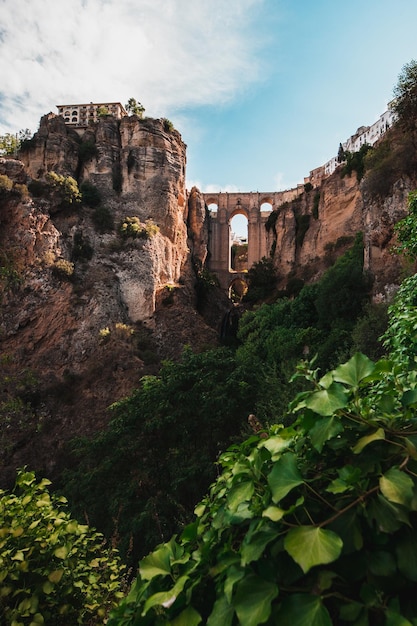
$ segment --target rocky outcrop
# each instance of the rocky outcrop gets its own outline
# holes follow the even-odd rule
[[[195,275],[188,243],[200,239],[200,250],[196,255],[204,258],[202,227],[195,216],[187,231],[188,204],[185,186],[185,146],[178,133],[161,120],[151,120],[103,118],[80,137],[58,117],[51,114],[42,118],[39,131],[21,154],[22,161],[1,160],[0,171],[21,184],[25,182],[37,195],[26,195],[23,189],[0,192],[1,297],[2,313],[0,325],[1,352],[7,359],[0,366],[0,381],[12,380],[21,385],[23,372],[31,372],[33,382],[25,395],[31,401],[20,408],[24,415],[29,411],[31,416],[20,433],[11,429],[12,439],[1,440],[0,464],[6,477],[18,464],[29,464],[32,468],[54,473],[65,442],[79,434],[87,434],[103,426],[108,418],[107,407],[136,388],[143,374],[156,372],[161,358],[178,358],[186,343],[198,350],[200,346],[217,345],[218,331],[207,324],[196,309]],[[101,202],[95,209],[82,203],[58,208],[45,183],[45,174],[52,171],[92,184],[101,192]],[[148,237],[121,237],[119,226],[128,217],[137,218],[141,224],[150,226]],[[114,222],[103,231],[98,225],[97,211],[104,209]],[[9,401],[10,388],[4,383],[0,403]]]
[[[310,282],[318,279],[323,273],[351,243],[358,232],[362,232],[364,239],[364,269],[369,272],[373,279],[373,294],[375,299],[389,299],[401,281],[404,267],[404,259],[392,253],[395,242],[394,225],[407,214],[408,193],[417,186],[417,181],[407,176],[400,176],[389,194],[383,197],[370,196],[363,181],[359,182],[355,171],[350,175],[342,176],[340,168],[318,186],[289,203],[286,203],[276,211],[273,229],[275,241],[274,249],[274,261],[281,279],[281,287],[285,287],[289,278],[294,276]]]

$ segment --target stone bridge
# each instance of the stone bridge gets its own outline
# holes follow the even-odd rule
[[[266,222],[272,210],[277,208],[285,202],[293,200],[303,191],[299,188],[289,190],[278,192],[261,192],[235,193],[221,192],[216,194],[210,193],[202,194],[206,204],[210,210],[210,227],[208,247],[209,251],[208,266],[209,271],[216,275],[222,288],[229,289],[235,281],[246,280],[246,272],[232,270],[231,262],[231,250],[232,246],[231,231],[231,221],[235,215],[244,215],[248,221],[248,252],[247,267],[249,268],[265,256],[269,256],[272,243],[272,233],[268,233],[265,227]]]

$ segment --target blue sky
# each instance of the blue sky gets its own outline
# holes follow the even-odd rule
[[[417,56],[417,0],[351,0],[344,2],[325,0],[73,0],[67,3],[56,0],[0,0],[0,133],[28,128],[35,132],[41,115],[54,110],[57,103],[119,101],[124,104],[131,95],[144,104],[147,115],[171,119],[187,144],[187,185],[196,184],[202,191],[271,191],[289,188],[337,153],[338,146],[362,125],[372,124],[385,109],[403,65]]]

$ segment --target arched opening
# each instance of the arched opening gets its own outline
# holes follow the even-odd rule
[[[218,211],[218,204],[215,202],[211,200],[209,200],[207,204],[207,207],[209,211],[213,213],[217,213]]]
[[[229,297],[231,301],[235,304],[240,303],[243,297],[246,293],[248,289],[248,285],[247,285],[246,281],[241,278],[237,278],[233,280],[229,287]]]
[[[270,200],[266,199],[261,203],[260,210],[262,212],[272,212],[273,208],[272,202]]]
[[[230,266],[231,270],[240,272],[248,270],[248,220],[245,214],[238,213],[234,215],[230,221]]]

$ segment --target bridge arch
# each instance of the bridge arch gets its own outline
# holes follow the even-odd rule
[[[221,192],[217,194],[203,194],[206,206],[218,208],[209,212],[209,254],[208,269],[218,277],[221,287],[228,290],[239,272],[231,268],[231,220],[237,215],[242,215],[248,219],[247,256],[247,270],[263,257],[268,256],[272,244],[271,235],[266,231],[265,224],[271,211],[281,204],[275,194],[254,192],[246,193],[233,193]],[[267,202],[269,203],[269,210],[261,210],[261,206]]]

